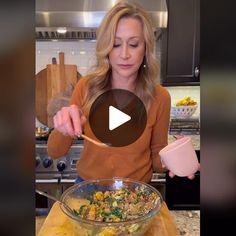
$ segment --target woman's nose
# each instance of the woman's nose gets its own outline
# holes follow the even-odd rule
[[[121,54],[121,58],[125,59],[130,57],[129,51],[127,45],[124,45],[122,48]]]

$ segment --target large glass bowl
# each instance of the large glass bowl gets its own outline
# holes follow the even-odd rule
[[[102,192],[122,189],[123,188],[127,188],[133,192],[136,187],[143,187],[148,194],[154,193],[158,196],[153,209],[146,214],[135,219],[121,222],[102,222],[80,218],[72,213],[66,208],[61,204],[60,206],[62,210],[71,220],[74,229],[75,235],[91,236],[115,236],[132,235],[139,236],[144,234],[149,228],[153,221],[155,216],[160,212],[161,204],[163,200],[161,194],[154,188],[148,184],[141,182],[125,178],[114,178],[110,179],[105,179],[86,181],[80,183],[73,186],[69,188],[63,193],[61,197],[61,201],[65,202],[73,209],[75,208],[77,203],[79,203],[85,199],[90,196],[96,191],[102,191]]]

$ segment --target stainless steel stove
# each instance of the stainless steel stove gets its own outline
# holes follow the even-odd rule
[[[73,185],[77,176],[76,167],[76,161],[80,158],[80,154],[83,148],[83,140],[76,140],[72,145],[68,153],[58,159],[54,160],[48,155],[47,150],[47,140],[40,139],[42,140],[36,139],[36,148],[35,161],[36,165],[35,180],[35,188],[53,195],[58,198],[59,198],[66,189]],[[36,193],[36,214],[39,215],[43,214],[47,214],[54,202]]]
[[[36,176],[36,180],[39,179],[49,179],[47,178],[54,179],[75,179],[76,177],[76,163],[79,158],[80,158],[80,154],[83,148],[83,140],[79,140],[75,142],[74,142],[69,151],[66,155],[59,158],[60,159],[53,160],[49,155],[48,157],[47,148],[47,141],[37,141],[36,144]]]

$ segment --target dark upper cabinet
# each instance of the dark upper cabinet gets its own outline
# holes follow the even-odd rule
[[[164,43],[164,48],[163,58],[164,63],[162,71],[162,84],[165,86],[200,85],[200,67],[199,60],[200,38],[200,29],[199,31],[200,23],[200,0],[167,0],[168,14],[168,27],[163,36],[165,38]]]

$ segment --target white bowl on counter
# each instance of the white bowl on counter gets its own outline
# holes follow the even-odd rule
[[[171,109],[171,117],[181,119],[185,119],[189,118],[194,114],[197,109],[198,105],[194,105],[190,106],[172,106]]]

